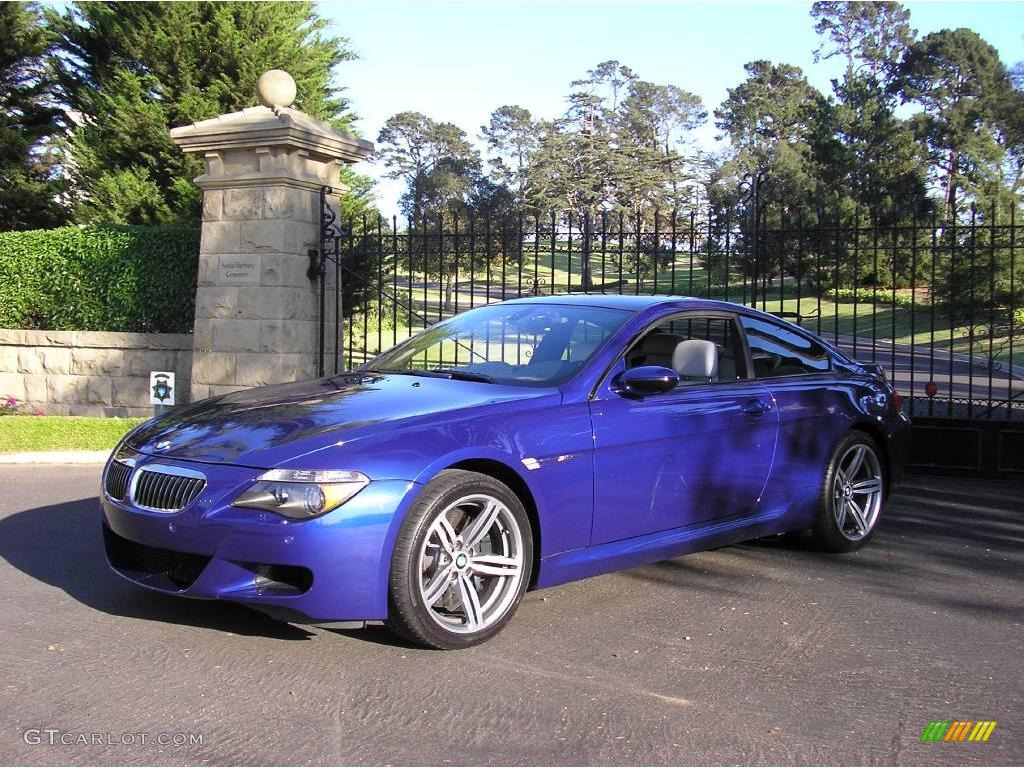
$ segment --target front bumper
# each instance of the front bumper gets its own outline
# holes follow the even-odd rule
[[[230,507],[231,503],[261,472],[250,468],[196,463],[162,458],[158,462],[205,473],[208,483],[199,497],[180,511],[172,513],[149,511],[110,497],[104,488],[100,495],[107,558],[114,572],[142,586],[161,592],[195,598],[227,600],[247,605],[284,620],[312,623],[386,619],[390,555],[405,508],[415,495],[415,483],[397,480],[374,481],[344,505],[322,517],[306,521],[292,521],[268,512]],[[149,461],[142,456],[136,469]]]

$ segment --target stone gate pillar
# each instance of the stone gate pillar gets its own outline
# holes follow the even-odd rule
[[[290,107],[295,97],[295,83],[288,74],[276,69],[260,77],[259,94],[263,105],[172,129],[171,138],[184,152],[198,154],[205,164],[205,173],[194,180],[203,192],[203,213],[194,326],[191,401],[247,387],[310,378],[316,375],[318,300],[318,285],[307,277],[308,249],[319,247],[320,191],[326,185],[337,195],[345,190],[338,177],[343,163],[355,163],[370,154],[374,146]]]

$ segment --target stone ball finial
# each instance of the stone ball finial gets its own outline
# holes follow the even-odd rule
[[[283,107],[289,107],[294,101],[297,91],[296,84],[291,75],[281,69],[274,69],[264,73],[258,78],[257,89],[261,103],[268,108]]]

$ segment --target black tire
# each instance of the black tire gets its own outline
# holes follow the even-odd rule
[[[403,522],[396,541],[390,569],[388,627],[411,642],[432,648],[449,650],[473,646],[492,638],[509,622],[530,582],[533,560],[533,537],[529,519],[519,498],[508,487],[490,476],[461,470],[444,470],[424,488]],[[496,573],[482,574],[483,567]]]
[[[873,538],[880,520],[887,486],[886,469],[882,454],[874,440],[864,432],[854,431],[844,436],[835,447],[826,470],[815,523],[811,531],[811,543],[815,548],[832,552],[850,552],[861,548]],[[851,477],[846,477],[847,472],[856,465]]]

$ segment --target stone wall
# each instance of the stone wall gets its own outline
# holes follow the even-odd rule
[[[188,402],[191,376],[193,336],[186,334],[153,334],[97,332],[39,331],[0,329],[0,397],[14,397],[32,407],[39,407],[48,415],[151,416],[156,412],[149,402],[149,376],[151,371],[174,371],[176,375],[176,405]]]

